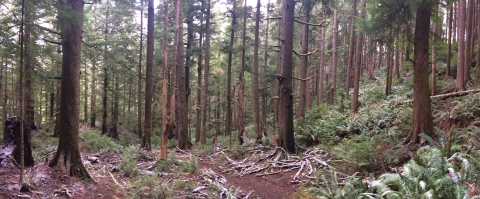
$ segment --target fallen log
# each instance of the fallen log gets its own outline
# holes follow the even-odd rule
[[[462,91],[443,94],[438,95],[430,96],[430,99],[445,99],[453,97],[457,97],[467,95],[472,93],[476,93],[480,92],[480,89],[473,89],[471,90]],[[399,105],[407,103],[409,103],[413,102],[413,99],[408,99],[410,100],[401,101],[392,103],[395,105]]]

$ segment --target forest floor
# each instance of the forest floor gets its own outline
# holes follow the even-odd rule
[[[68,171],[64,165],[52,168],[48,167],[48,162],[53,153],[48,154],[42,158],[42,162],[36,162],[35,166],[26,168],[24,180],[31,189],[27,192],[19,192],[19,171],[11,159],[0,166],[0,198],[265,198],[273,198],[277,199],[288,198],[310,198],[304,190],[304,185],[308,178],[313,178],[316,168],[320,168],[326,165],[327,154],[318,150],[298,156],[287,155],[282,149],[271,147],[252,147],[248,149],[229,150],[216,144],[215,149],[185,151],[178,149],[169,149],[170,159],[162,164],[157,163],[155,156],[158,151],[147,152],[139,150],[135,156],[136,174],[122,172],[122,153],[104,154],[89,154],[82,151],[82,159],[94,182],[68,176]],[[183,170],[179,167],[188,168]]]
[[[230,147],[217,144],[205,147],[197,146],[192,150],[184,151],[177,148],[170,147],[168,160],[161,161],[157,160],[158,148],[151,151],[144,151],[138,148],[135,134],[121,132],[120,136],[120,141],[115,141],[100,135],[96,129],[88,129],[87,124],[81,124],[81,140],[82,160],[94,181],[89,181],[69,176],[66,167],[60,166],[53,168],[48,167],[48,162],[56,149],[57,139],[49,137],[48,133],[33,133],[33,140],[37,141],[35,166],[26,168],[24,180],[30,187],[29,192],[19,192],[19,171],[12,160],[3,161],[0,167],[0,199],[5,198],[260,198],[267,199],[316,198],[308,188],[312,181],[322,185],[330,183],[326,179],[334,173],[339,180],[348,178],[343,172],[350,175],[360,170],[348,169],[348,163],[334,156],[333,151],[324,151],[316,147],[311,147],[301,153],[295,154],[288,154],[280,148],[273,147],[271,144],[259,145],[247,139],[247,145]],[[474,121],[480,121],[480,111],[466,111],[478,106],[477,101],[473,100],[469,103],[459,103],[471,98],[465,97],[436,100],[433,103],[436,126],[444,130],[452,127],[463,128],[472,125]],[[116,149],[91,150],[92,145],[111,147],[112,143],[120,148]],[[390,172],[377,165],[372,165],[380,168],[375,170],[375,175]],[[399,167],[407,161],[408,157],[397,164],[386,166]],[[441,115],[447,115],[449,119],[439,120]],[[407,152],[412,155],[416,149]],[[126,141],[133,144],[120,144]],[[97,139],[96,143],[87,141]]]

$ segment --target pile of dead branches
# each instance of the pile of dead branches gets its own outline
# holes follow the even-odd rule
[[[258,176],[272,175],[282,173],[293,171],[298,171],[293,175],[293,179],[290,182],[295,184],[306,181],[308,179],[316,179],[315,174],[317,170],[333,170],[334,168],[328,164],[329,158],[327,153],[318,149],[310,149],[299,155],[292,155],[287,153],[284,149],[278,147],[272,150],[265,151],[257,149],[251,150],[252,155],[240,161],[234,160],[223,154],[230,164],[225,167],[220,167],[224,173],[230,173],[234,172],[241,176],[246,175],[254,174]]]

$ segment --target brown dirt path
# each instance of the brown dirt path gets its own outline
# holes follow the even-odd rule
[[[267,175],[258,177],[253,174],[242,176],[238,176],[234,174],[222,173],[222,170],[217,166],[220,166],[219,160],[208,160],[204,161],[199,161],[200,167],[202,169],[211,169],[216,173],[224,176],[227,180],[229,187],[238,188],[244,193],[247,194],[251,193],[251,198],[274,199],[286,199],[293,198],[292,196],[298,189],[298,185],[294,185],[290,183],[292,177],[295,173],[295,171],[291,171],[284,173],[280,173],[273,175]]]

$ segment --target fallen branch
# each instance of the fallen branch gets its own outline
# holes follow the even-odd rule
[[[116,180],[113,175],[109,172],[109,173],[113,180],[117,185],[123,189],[124,189],[124,187],[116,181]]]
[[[480,92],[480,89],[471,89],[473,90],[462,91],[449,93],[437,95],[431,96],[430,95],[430,99],[445,99],[453,97],[457,97],[467,95],[471,93],[476,93]],[[402,104],[409,103],[413,102],[413,99],[411,99],[407,100],[398,102],[395,102],[394,105],[400,105]]]

